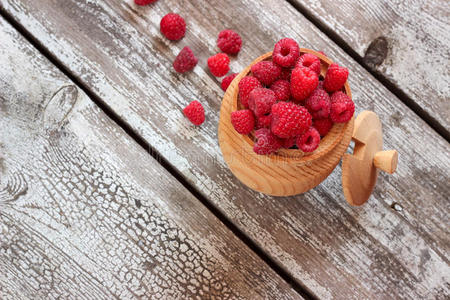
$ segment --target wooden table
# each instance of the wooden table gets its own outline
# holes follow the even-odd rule
[[[0,0],[0,299],[104,299],[121,298],[181,299],[192,298],[286,299],[444,299],[450,298],[450,186],[449,108],[450,93],[450,7],[448,1],[359,2],[344,0],[277,1],[273,0],[207,1],[162,0],[142,8],[131,1],[27,0]],[[248,189],[231,174],[222,158],[217,139],[218,112],[223,94],[219,80],[208,73],[205,60],[216,51],[216,35],[227,27],[240,33],[245,44],[237,57],[232,59],[231,68],[237,73],[282,37],[293,37],[304,47],[321,50],[351,71],[349,79],[358,113],[367,109],[375,111],[382,119],[386,149],[397,149],[401,158],[396,175],[380,177],[370,201],[362,207],[349,207],[342,194],[340,166],[318,187],[297,197],[269,197]],[[159,33],[159,20],[171,10],[184,16],[189,26],[184,40],[170,42]],[[182,75],[174,73],[171,63],[182,47],[189,45],[200,59],[195,71]],[[182,107],[196,98],[204,104],[208,120],[196,129],[181,114]]]

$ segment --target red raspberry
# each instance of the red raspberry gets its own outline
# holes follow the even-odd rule
[[[314,127],[310,127],[306,132],[301,135],[297,137],[296,143],[298,148],[304,152],[312,152],[318,148],[320,141],[320,136],[318,131]]]
[[[278,101],[288,101],[290,97],[290,85],[289,81],[283,80],[276,80],[270,87],[270,88],[275,94]]]
[[[330,112],[331,106],[331,101],[329,96],[326,91],[320,89],[316,89],[305,101],[305,106],[311,114],[313,118],[317,119],[328,118]]]
[[[326,58],[327,56],[323,51],[319,51],[317,52],[325,56]]]
[[[252,76],[245,76],[245,77],[241,79],[238,85],[239,89],[239,96],[241,104],[246,108],[248,108],[248,104],[249,96],[250,93],[253,89],[262,87],[262,85],[259,81],[259,80]]]
[[[324,136],[329,132],[333,125],[333,123],[330,118],[325,118],[327,119],[317,119],[313,120],[313,127],[316,128],[322,138]]]
[[[229,66],[230,59],[229,58],[225,53],[219,53],[215,55],[208,58],[207,63],[210,70],[213,75],[217,77],[221,77],[227,74],[230,69]]]
[[[222,79],[221,86],[222,90],[225,91],[226,91],[228,87],[236,76],[238,75],[238,73],[234,73],[229,75],[228,75]]]
[[[134,0],[135,4],[143,6],[156,2],[158,0]]]
[[[292,69],[288,68],[282,68],[281,73],[279,77],[280,80],[283,80],[290,81]]]
[[[262,61],[258,63],[257,63],[251,67],[251,72],[252,72],[254,77],[255,77],[263,84],[267,86],[269,86],[276,80],[277,80],[281,73],[281,67],[275,64],[271,61]]]
[[[179,40],[184,37],[186,30],[186,25],[185,21],[180,15],[173,13],[169,13],[161,19],[160,26],[160,30],[164,36],[170,40]]]
[[[355,110],[355,106],[352,100],[349,96],[344,93],[339,91],[332,94],[331,99],[331,109],[330,116],[332,121],[336,123],[343,123],[347,122],[351,119],[353,115]]]
[[[272,90],[264,88],[255,88],[250,94],[248,103],[250,108],[254,113],[258,117],[270,113],[272,105],[277,101],[275,94]]]
[[[198,60],[190,48],[186,46],[180,52],[173,63],[173,66],[175,70],[179,73],[183,73],[191,70],[195,67],[198,62]]]
[[[237,54],[240,51],[242,43],[242,40],[239,34],[233,31],[234,30],[229,30],[224,30],[219,33],[218,37],[217,44],[221,51],[228,54],[233,55]]]
[[[320,79],[318,85],[316,89],[320,89],[324,90],[323,85],[323,81],[321,80]]]
[[[282,139],[282,147],[288,149],[294,146],[296,142],[296,137],[290,137],[292,138]]]
[[[255,136],[256,140],[254,144],[254,152],[261,155],[270,154],[278,150],[282,146],[281,144],[281,140],[273,134],[271,133],[269,129],[265,128],[262,128],[255,131]]]
[[[269,115],[264,115],[257,117],[256,122],[256,127],[257,129],[262,128],[270,128],[271,124],[272,117],[269,113]]]
[[[295,40],[288,38],[284,38],[279,41],[275,44],[274,49],[272,55],[273,62],[277,64],[282,67],[293,67],[298,58],[300,53],[299,50],[299,46]]]
[[[204,122],[205,118],[205,117],[204,109],[201,103],[195,100],[196,101],[193,101],[183,109],[183,112],[188,119],[195,125],[200,125]]]
[[[305,67],[299,67],[301,68],[296,68],[292,71],[291,78],[291,93],[294,99],[298,102],[303,100],[307,98],[316,88],[318,84],[318,77],[316,73],[310,69]]]
[[[316,56],[312,54],[308,53],[301,55],[296,65],[297,69],[299,67],[307,67],[314,71],[318,76],[320,75],[321,67],[320,59]]]
[[[281,138],[287,138],[296,136],[301,134],[307,130],[311,126],[312,122],[311,116],[305,107],[289,102],[278,102],[272,106],[271,112],[272,114],[272,118],[271,129],[274,134]]]
[[[347,80],[349,73],[348,69],[343,67],[340,67],[338,64],[334,63],[329,66],[324,81],[324,87],[326,91],[331,92],[341,90]]]
[[[232,112],[231,115],[231,122],[235,130],[239,133],[244,135],[248,134],[254,129],[255,125],[255,119],[253,114],[251,110],[247,109],[245,110],[241,110]]]

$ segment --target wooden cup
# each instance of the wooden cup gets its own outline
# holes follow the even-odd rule
[[[333,171],[348,147],[352,136],[354,122],[354,118],[344,124],[334,124],[331,130],[321,141],[319,146],[314,152],[306,154],[296,149],[282,149],[271,155],[258,155],[253,150],[253,135],[241,135],[234,130],[230,120],[232,112],[242,108],[238,100],[238,83],[242,78],[250,73],[251,66],[261,61],[271,59],[272,51],[261,56],[255,60],[232,81],[225,94],[221,106],[218,133],[220,147],[225,160],[233,174],[243,183],[254,190],[267,194],[277,196],[287,196],[303,193],[318,185]],[[327,70],[332,61],[325,56],[313,50],[300,48],[301,54],[312,53],[321,59],[321,76],[325,76]],[[350,88],[347,81],[343,91],[351,97]]]

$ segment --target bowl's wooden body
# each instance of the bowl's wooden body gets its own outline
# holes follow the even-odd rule
[[[353,130],[354,119],[344,124],[335,124],[316,150],[308,155],[299,150],[289,149],[282,149],[271,155],[258,155],[253,150],[253,141],[251,136],[241,135],[234,130],[230,120],[231,112],[241,109],[238,100],[238,84],[241,78],[249,74],[251,66],[260,61],[270,58],[272,53],[268,52],[254,61],[234,79],[228,88],[224,96],[221,107],[218,134],[220,147],[224,158],[230,169],[239,180],[252,189],[267,194],[278,196],[285,196],[303,193],[316,186],[324,180],[333,170],[339,162],[350,142]],[[321,75],[324,76],[328,67],[333,62],[323,55],[312,50],[302,48],[301,53],[312,53],[320,58],[322,65]],[[343,90],[351,97],[351,91],[347,82]]]

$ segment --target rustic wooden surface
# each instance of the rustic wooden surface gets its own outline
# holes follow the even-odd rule
[[[290,0],[296,5],[300,6],[316,19],[342,39],[352,49],[374,70],[378,71],[387,78],[422,108],[448,131],[450,131],[450,72],[448,67],[450,60],[450,1],[446,0],[420,1],[415,0],[395,1],[374,0],[368,1],[336,0]]]
[[[0,18],[0,105],[0,299],[53,299],[57,298],[88,299],[139,298],[163,299],[210,298],[282,299],[302,298],[241,242],[174,178],[102,112],[82,91],[45,59],[12,28]]]
[[[38,0],[1,0],[1,9],[19,23],[83,84],[100,98],[177,169],[186,180],[233,222],[298,282],[320,298],[445,298],[449,293],[449,242],[448,227],[449,161],[448,144],[378,82],[287,3],[279,2],[276,10],[270,9],[274,1],[234,1],[232,6],[221,1],[160,1],[145,8],[137,7],[130,0],[93,2]],[[386,148],[398,149],[401,160],[395,176],[381,176],[373,196],[365,206],[358,208],[349,207],[343,197],[339,169],[314,190],[301,196],[281,198],[266,197],[251,191],[239,183],[226,168],[217,145],[218,112],[222,95],[216,79],[209,74],[205,67],[206,58],[217,51],[215,44],[216,33],[225,28],[236,29],[244,39],[243,50],[232,63],[232,69],[237,72],[259,55],[271,49],[275,41],[284,36],[294,37],[305,47],[324,51],[333,59],[350,69],[350,83],[358,112],[367,109],[374,110],[382,119]],[[165,40],[159,33],[159,19],[170,10],[185,15],[188,25],[188,33],[182,41],[176,43]],[[200,64],[190,74],[178,75],[172,71],[171,62],[184,45],[189,45],[200,59]],[[207,121],[200,128],[194,128],[181,116],[180,109],[193,99],[201,100],[207,111]]]

